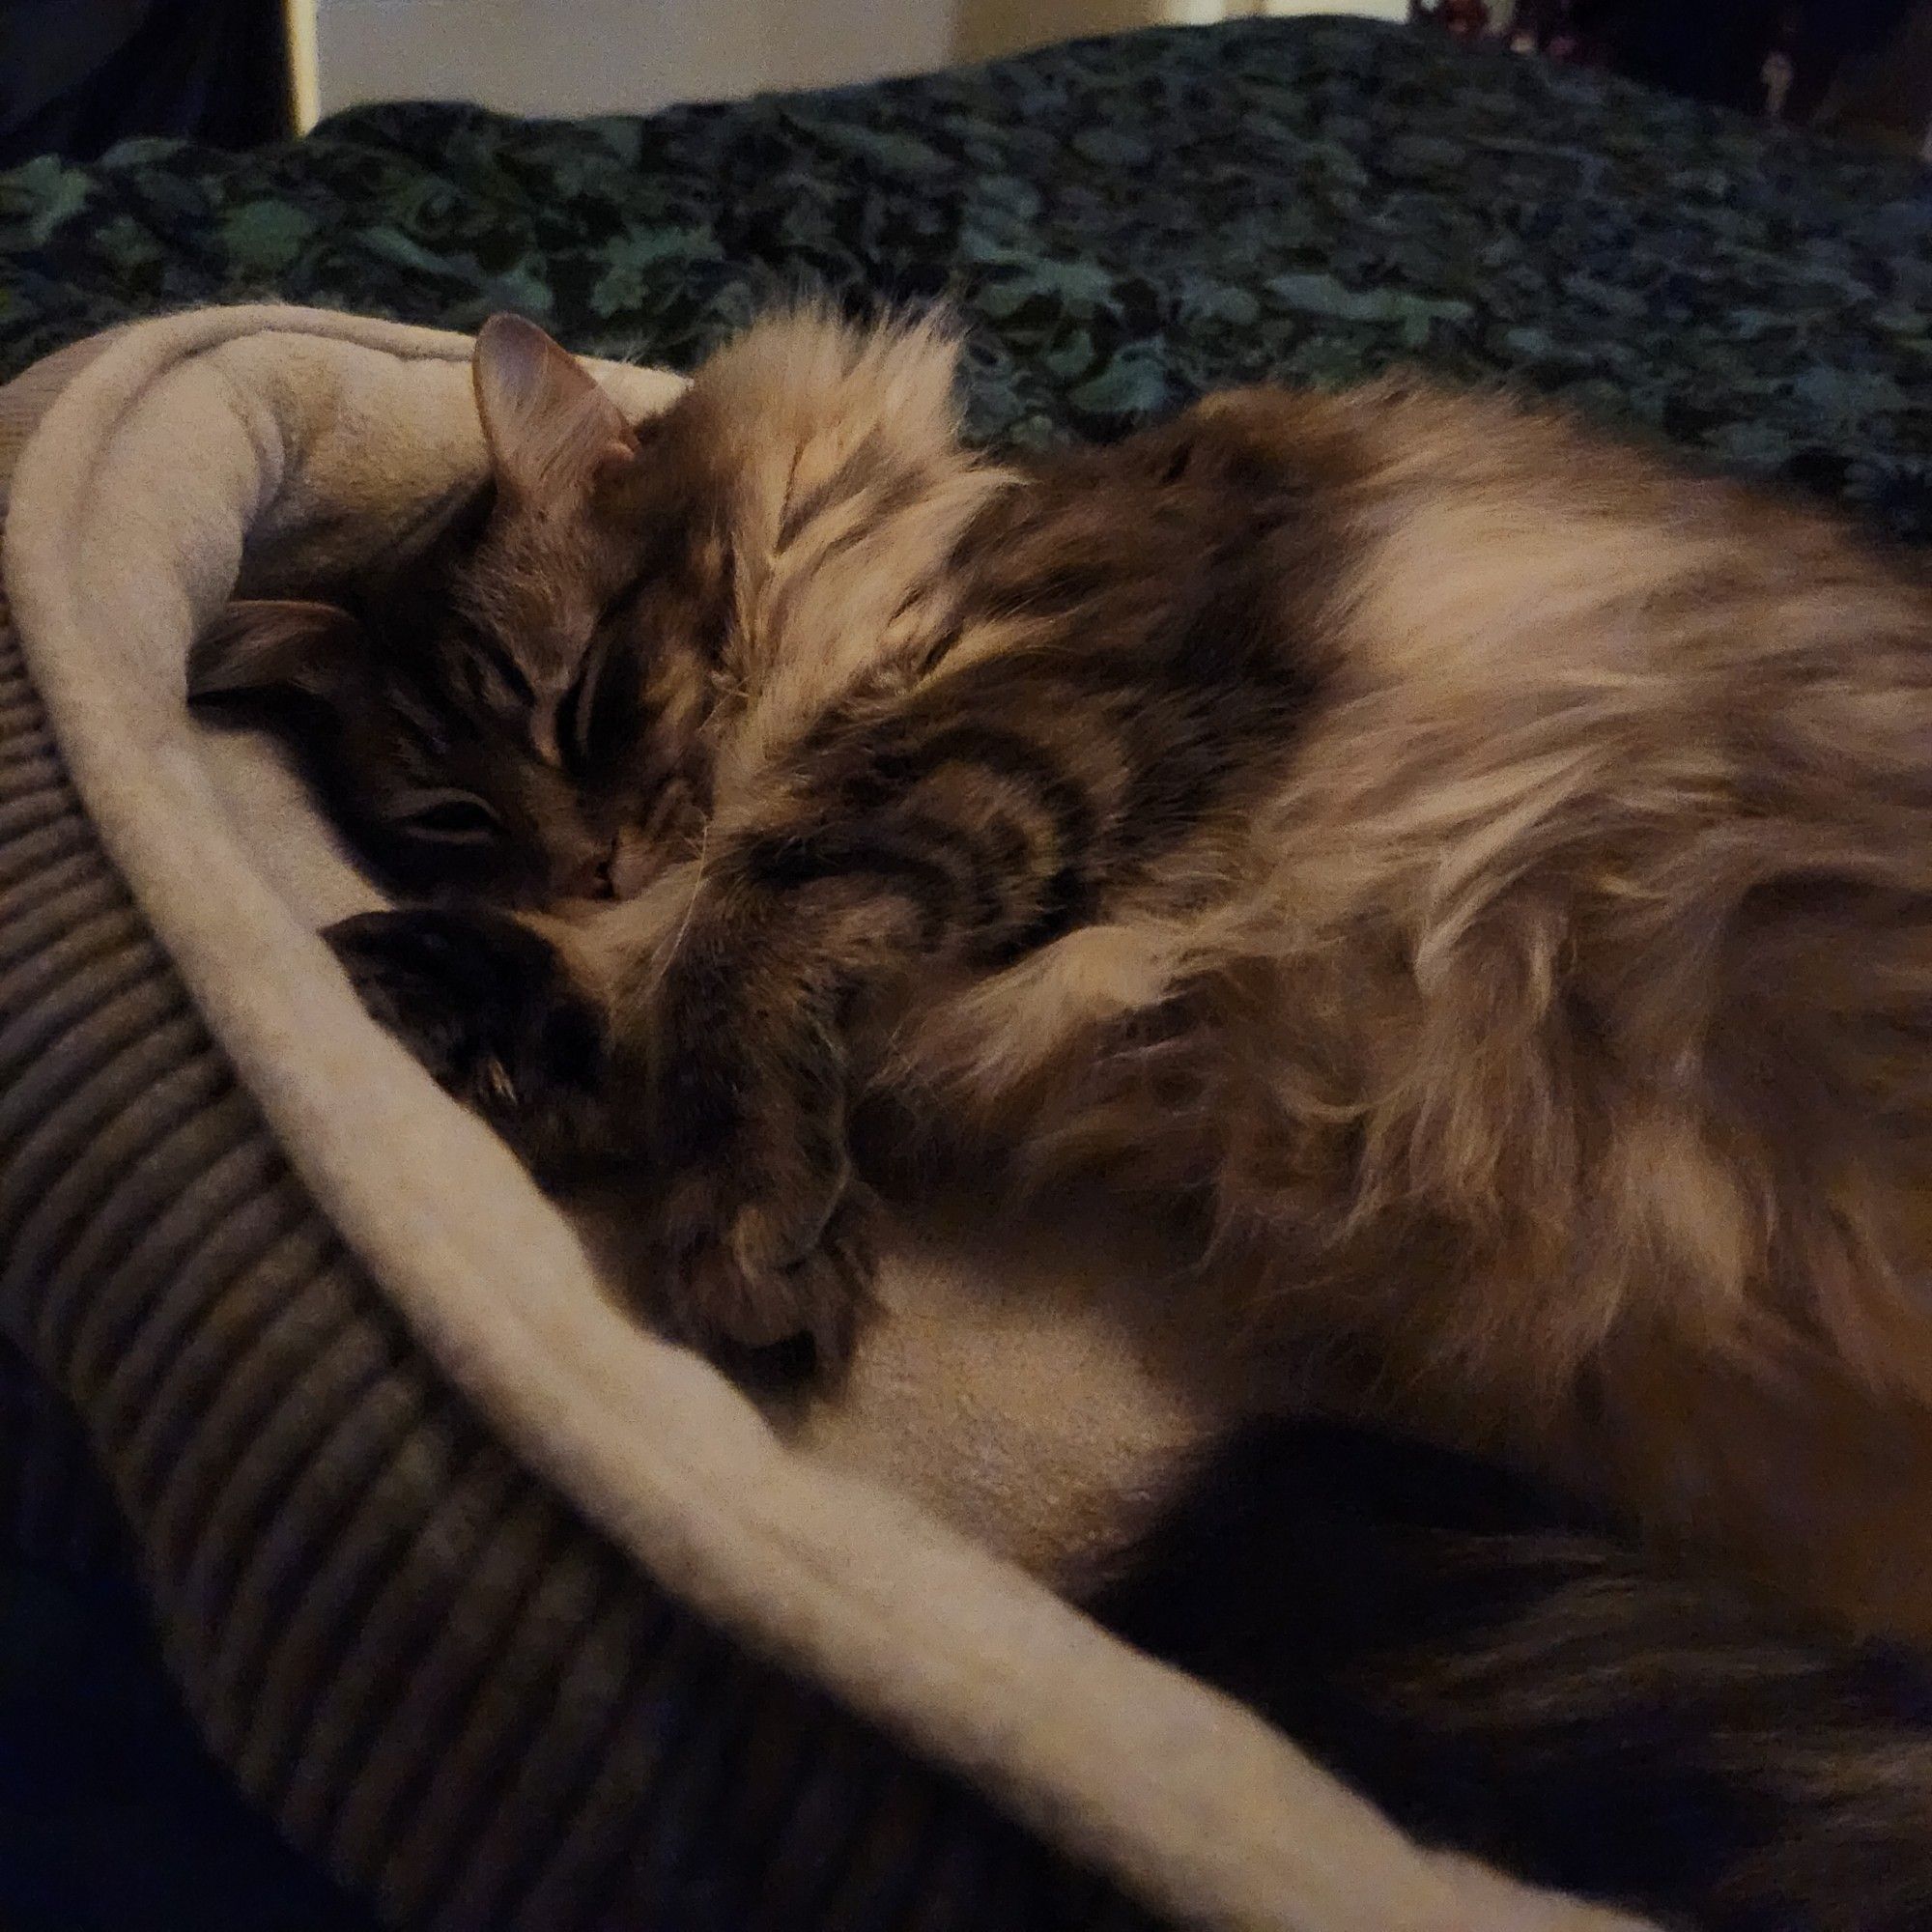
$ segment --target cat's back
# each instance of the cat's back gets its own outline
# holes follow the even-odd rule
[[[1839,517],[1725,479],[1702,474],[1550,407],[1392,377],[1333,394],[1263,386],[1209,396],[1191,412],[1229,474],[1293,476],[1314,501],[1336,570],[1328,606],[1337,658],[1354,682],[1428,683],[1446,699],[1641,679],[1660,696],[1670,679],[1777,672],[1833,654],[1848,668],[1902,650],[1932,650],[1932,585],[1914,560],[1887,554]]]

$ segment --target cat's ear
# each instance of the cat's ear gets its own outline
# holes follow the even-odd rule
[[[298,695],[327,701],[337,689],[344,668],[361,637],[356,620],[342,608],[315,600],[242,600],[232,601],[191,649],[187,661],[187,695],[191,702]]]
[[[623,413],[577,360],[534,324],[510,314],[492,317],[478,333],[472,359],[472,383],[497,482],[513,497],[527,498],[604,485],[628,473],[639,460],[639,444]]]

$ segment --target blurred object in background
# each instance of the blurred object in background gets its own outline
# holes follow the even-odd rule
[[[1503,22],[1492,20],[1486,0],[1434,0],[1434,4],[1425,4],[1425,0],[1413,0],[1409,15],[1414,23],[1439,27],[1458,39],[1482,39],[1499,32]]]
[[[1904,10],[1905,17],[1892,32],[1867,35],[1842,50],[1807,117],[1821,128],[1881,145],[1916,152],[1932,161],[1932,0],[1918,0]],[[1846,13],[1872,12],[1843,0]]]
[[[1565,62],[1606,68],[1647,85],[1732,109],[1823,127],[1914,151],[1923,149],[1932,120],[1932,0],[1411,0],[1410,19],[1463,39],[1501,39],[1518,50]]]
[[[45,153],[86,161],[129,135],[187,135],[218,146],[244,147],[294,131],[287,25],[280,0],[0,0],[0,167]]]

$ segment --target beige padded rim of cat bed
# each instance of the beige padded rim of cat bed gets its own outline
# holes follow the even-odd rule
[[[0,1322],[76,1414],[114,1487],[174,1668],[212,1744],[287,1832],[402,1923],[681,1924],[664,1817],[678,1803],[762,1877],[753,1923],[908,1924],[942,1835],[997,1831],[970,1786],[1057,1850],[1002,1851],[1015,1889],[989,1924],[1115,1922],[1058,1856],[1188,1923],[1341,1932],[1628,1924],[1415,1845],[1247,1712],[1112,1641],[1021,1569],[939,1520],[942,1510],[1042,1568],[1118,1477],[1159,1462],[1196,1427],[1184,1402],[1085,1320],[1006,1360],[970,1293],[925,1305],[927,1355],[883,1370],[869,1412],[779,1431],[710,1367],[644,1333],[601,1293],[580,1241],[504,1150],[364,1016],[314,928],[371,897],[259,742],[198,730],[181,703],[184,651],[245,568],[251,584],[363,555],[480,468],[464,338],[351,316],[259,306],[157,319],[59,358],[4,394],[14,469],[4,565],[18,648],[0,668]],[[1031,1362],[1066,1435],[1065,1361],[1077,1359],[1105,1445],[1097,1476],[1050,1431],[1019,1443],[1051,1469],[1052,1520],[1028,1516],[1025,1470],[996,1450]],[[800,1782],[869,1754],[873,1817],[845,1821],[839,1858],[905,1871],[898,1908],[798,1844]],[[599,375],[639,413],[675,393],[669,375],[610,367]],[[993,1411],[958,1404],[934,1439],[925,1399],[980,1373]],[[989,1454],[997,1467],[978,1491],[960,1472]],[[931,1508],[867,1476],[899,1475]]]

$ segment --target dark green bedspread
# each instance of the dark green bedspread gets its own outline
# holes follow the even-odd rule
[[[852,297],[951,298],[975,328],[971,390],[977,426],[987,434],[1110,431],[1212,385],[1266,374],[1333,383],[1404,361],[1476,380],[1503,376],[1660,434],[1704,460],[1850,500],[1900,536],[1932,537],[1932,185],[1924,170],[1787,134],[1587,74],[1352,21],[1165,31],[1078,45],[938,77],[626,119],[543,126],[449,105],[381,108],[337,116],[302,142],[243,156],[142,141],[87,169],[42,161],[0,180],[0,365],[10,369],[93,327],[160,307],[270,296],[469,327],[497,307],[523,308],[582,348],[684,363],[775,292],[808,282]]]

